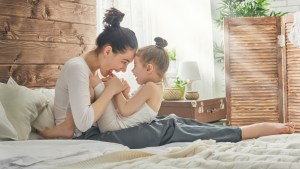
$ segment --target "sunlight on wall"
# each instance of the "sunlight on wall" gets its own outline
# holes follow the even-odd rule
[[[214,62],[213,58],[212,35],[212,25],[210,7],[210,1],[208,0],[203,1],[195,0],[186,1],[180,0],[163,0],[165,1],[154,0],[154,2],[159,3],[156,7],[154,12],[155,22],[156,28],[153,32],[153,36],[161,36],[167,39],[169,43],[169,47],[173,47],[176,48],[178,62],[185,60],[194,60],[198,62],[202,79],[202,80],[193,85],[195,89],[199,90],[201,94],[201,98],[211,98],[213,94],[212,90],[214,83]]]
[[[212,98],[214,85],[214,64],[213,53],[212,30],[212,26],[210,0],[191,0],[187,1],[183,0],[129,0],[125,2],[121,0],[115,0],[113,4],[109,1],[105,3],[100,4],[101,10],[99,16],[103,17],[103,13],[104,9],[108,9],[111,4],[126,14],[121,26],[127,27],[135,31],[139,42],[140,47],[154,43],[153,39],[157,36],[160,36],[167,40],[169,44],[166,48],[175,48],[177,53],[177,66],[180,61],[187,60],[194,60],[198,62],[201,75],[201,80],[192,86],[201,93],[201,98]],[[128,79],[133,89],[137,89],[137,84],[135,83],[135,79],[131,74],[132,65],[130,65],[126,73],[124,73],[118,75]]]

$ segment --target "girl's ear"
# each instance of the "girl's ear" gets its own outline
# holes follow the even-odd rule
[[[147,70],[146,68],[147,72],[152,72],[154,69],[153,65],[151,64],[147,64]]]
[[[109,45],[105,45],[107,46],[104,46],[103,50],[103,54],[106,56],[110,55],[112,52],[112,47]]]

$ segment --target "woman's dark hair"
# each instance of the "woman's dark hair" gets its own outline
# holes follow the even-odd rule
[[[127,48],[136,49],[138,48],[138,44],[137,39],[134,32],[132,30],[120,26],[121,21],[122,21],[125,14],[114,8],[110,8],[112,9],[107,10],[105,14],[103,22],[104,28],[104,29],[99,35],[96,40],[96,43],[97,47],[96,52],[99,53],[105,45],[109,44],[112,48],[113,53],[121,53],[125,52]]]
[[[154,45],[150,45],[142,48],[138,50],[137,55],[140,59],[143,64],[154,63],[152,64],[156,65],[158,71],[157,74],[161,77],[162,77],[163,79],[164,75],[168,69],[169,65],[169,58],[167,53],[165,49],[164,49],[168,44],[166,40],[160,37],[156,37],[154,40],[156,44]]]

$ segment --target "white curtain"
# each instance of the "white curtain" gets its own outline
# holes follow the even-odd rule
[[[158,36],[162,37],[167,40],[169,44],[167,48],[171,49],[175,47],[177,56],[177,65],[184,60],[193,60],[198,62],[201,76],[201,80],[193,84],[193,88],[199,91],[201,99],[213,97],[214,81],[214,67],[212,33],[212,26],[210,0],[102,0],[98,2],[98,14],[99,32],[103,29],[102,24],[102,20],[105,10],[114,7],[125,13],[125,16],[121,26],[130,28],[136,33],[140,47],[151,44],[154,44],[154,38]],[[132,90],[138,87],[131,73],[132,65],[130,65],[126,73],[119,74],[119,76],[126,78],[132,86]]]

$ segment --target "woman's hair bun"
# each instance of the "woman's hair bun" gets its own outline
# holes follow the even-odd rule
[[[163,48],[167,46],[168,44],[168,42],[164,39],[160,37],[156,37],[154,40],[156,44],[154,45],[160,48]]]
[[[103,20],[103,22],[105,29],[115,27],[120,27],[120,23],[122,22],[123,18],[126,15],[120,11],[119,10],[115,8],[112,8],[108,10],[107,9]]]

